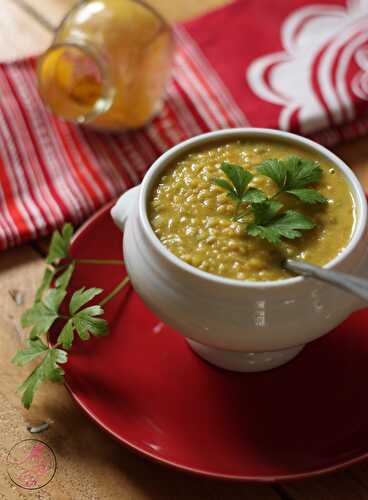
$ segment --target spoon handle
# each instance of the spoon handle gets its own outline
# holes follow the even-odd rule
[[[330,270],[304,262],[288,259],[283,263],[285,268],[298,274],[315,278],[345,290],[358,296],[368,303],[368,279],[360,278],[344,273]]]

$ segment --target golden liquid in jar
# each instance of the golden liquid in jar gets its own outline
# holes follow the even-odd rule
[[[39,80],[40,92],[44,100],[54,112],[65,119],[82,123],[87,122],[98,128],[111,130],[140,127],[150,119],[160,108],[165,88],[170,72],[173,49],[173,42],[171,30],[163,20],[146,6],[131,0],[90,0],[79,6],[70,13],[59,29],[53,46],[42,58],[39,65]]]

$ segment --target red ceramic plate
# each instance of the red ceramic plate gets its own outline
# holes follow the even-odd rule
[[[304,478],[331,471],[352,464],[368,455],[368,406],[367,391],[368,369],[368,311],[362,311],[352,316],[341,326],[323,338],[311,344],[294,361],[280,368],[265,373],[241,374],[223,371],[203,362],[190,349],[183,338],[161,322],[143,303],[131,288],[122,293],[106,306],[106,316],[112,328],[109,336],[84,343],[79,341],[74,347],[67,368],[66,383],[74,399],[106,431],[123,443],[151,458],[178,468],[208,476],[248,481],[269,482]],[[107,207],[96,215],[77,233],[72,246],[73,255],[80,258],[121,258],[121,235],[112,222]],[[99,286],[110,291],[124,276],[124,268],[80,265],[74,279],[73,286]]]

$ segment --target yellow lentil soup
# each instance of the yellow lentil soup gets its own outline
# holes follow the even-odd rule
[[[349,186],[343,174],[324,158],[311,151],[285,142],[248,140],[240,140],[208,145],[184,155],[166,169],[152,193],[149,208],[149,217],[153,230],[164,245],[174,254],[185,262],[206,272],[233,279],[262,281],[288,278],[292,275],[281,267],[281,260],[287,256],[300,259],[323,266],[332,259],[348,244],[353,230],[355,213],[354,202]],[[314,187],[329,200],[326,204],[306,205],[291,195],[283,194],[279,197],[286,209],[297,210],[312,219],[317,227],[305,232],[302,237],[292,240],[284,240],[276,246],[264,240],[246,234],[243,223],[232,220],[234,213],[234,202],[223,189],[212,182],[213,177],[222,177],[221,166],[223,162],[240,165],[255,175],[249,185],[263,190],[269,196],[275,194],[277,187],[269,177],[257,174],[257,166],[266,159],[284,159],[292,155],[318,162],[323,172],[320,182]]]

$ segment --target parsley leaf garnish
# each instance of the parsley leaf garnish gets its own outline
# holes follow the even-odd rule
[[[291,210],[289,210],[279,215],[271,217],[268,214],[267,219],[262,219],[262,223],[257,223],[257,216],[256,217],[256,222],[248,225],[247,228],[247,233],[252,236],[259,237],[267,240],[271,243],[276,244],[280,243],[281,237],[284,237],[288,239],[294,239],[302,236],[301,230],[308,230],[315,227],[315,223],[309,218],[298,212]]]
[[[44,272],[41,283],[36,292],[35,297],[35,303],[40,301],[42,298],[45,291],[49,288],[51,284],[55,274],[55,270],[48,267],[47,267]]]
[[[50,310],[44,303],[40,302],[35,304],[22,315],[21,322],[22,327],[26,328],[28,327],[32,327],[30,334],[30,339],[35,339],[45,332],[49,330],[56,319],[57,319],[58,315],[54,310]]]
[[[287,190],[286,192],[295,196],[301,201],[305,203],[311,204],[320,203],[327,203],[327,199],[318,191],[313,189],[303,188],[301,189],[297,189]]]
[[[105,336],[108,332],[108,326],[107,321],[101,318],[96,318],[95,316],[103,315],[103,309],[98,304],[81,310],[71,318],[68,321],[64,326],[58,337],[58,344],[62,345],[64,349],[69,350],[73,342],[74,337],[74,333],[76,330],[82,340],[89,340],[91,334],[95,336]]]
[[[223,162],[220,168],[226,176],[230,182],[226,180],[217,177],[213,178],[213,183],[224,189],[228,192],[228,196],[230,197],[239,203],[243,201],[243,197],[245,196],[248,185],[253,178],[253,174],[247,171],[241,166],[231,164],[227,162]]]
[[[76,331],[82,340],[88,340],[91,335],[99,336],[106,335],[108,331],[108,325],[106,320],[100,317],[104,312],[102,306],[114,297],[121,290],[125,287],[129,280],[127,276],[97,305],[86,305],[104,290],[97,288],[81,288],[73,293],[68,304],[64,304],[67,299],[69,286],[76,264],[103,265],[122,265],[122,262],[115,260],[85,259],[74,259],[70,253],[70,244],[73,233],[73,227],[69,224],[65,224],[61,232],[56,230],[53,234],[48,255],[46,259],[46,267],[39,287],[36,292],[33,305],[22,314],[21,323],[24,328],[30,328],[29,338],[25,347],[18,350],[12,361],[16,365],[21,366],[38,361],[37,365],[18,390],[22,393],[22,402],[25,407],[29,408],[33,400],[35,392],[43,381],[62,382],[64,377],[64,371],[59,365],[67,362],[68,351],[72,346]],[[58,337],[56,345],[52,346],[42,340],[42,336],[47,336],[51,328],[59,328]],[[64,314],[65,309],[69,314]]]
[[[258,173],[266,176],[272,179],[277,185],[281,190],[285,187],[287,180],[287,175],[288,175],[285,161],[274,159],[264,160],[257,169]]]
[[[221,167],[221,169],[225,174],[231,181],[235,190],[237,198],[242,199],[243,196],[250,181],[252,180],[253,176],[252,174],[244,169],[240,166],[231,164],[226,162],[224,162]]]
[[[61,260],[67,258],[69,255],[69,247],[72,236],[74,231],[72,225],[68,223],[64,225],[61,234],[58,230],[54,231],[51,241],[49,252],[46,261],[49,264],[57,264]]]
[[[70,314],[73,315],[84,305],[91,300],[96,296],[102,293],[103,290],[99,288],[93,288],[87,289],[84,287],[74,292],[69,305]]]
[[[28,341],[28,347],[22,350],[18,350],[12,361],[15,365],[22,366],[43,355],[42,360],[18,389],[22,394],[22,404],[28,409],[32,403],[36,389],[43,381],[48,380],[55,382],[63,381],[64,371],[59,365],[67,362],[67,353],[61,349],[55,348],[50,348],[40,339]]]
[[[12,360],[13,363],[19,366],[23,366],[34,359],[47,350],[47,346],[43,343],[41,339],[37,339],[35,340],[28,340],[28,347],[23,349],[18,350],[16,354]]]
[[[82,340],[87,340],[90,338],[90,334],[97,336],[107,335],[108,327],[106,320],[95,317],[102,315],[104,311],[100,305],[91,306],[81,309],[84,305],[102,292],[102,289],[96,288],[85,289],[84,287],[74,293],[70,301],[69,306],[70,318],[64,326],[58,337],[58,344],[62,345],[64,349],[70,349],[74,338],[74,332],[76,330]]]
[[[267,200],[267,195],[262,191],[256,188],[252,187],[250,187],[242,197],[242,202],[245,203],[254,204],[261,203]]]
[[[73,317],[73,321],[76,329],[80,337],[84,340],[88,340],[90,334],[97,336],[103,336],[107,334],[107,323],[104,319],[94,317],[103,314],[102,308],[98,305],[86,308],[80,311]]]
[[[285,190],[302,188],[310,184],[316,183],[320,181],[323,172],[319,164],[313,161],[299,158],[299,157],[292,156],[285,160],[280,160],[285,162],[286,167],[287,171],[287,180]]]
[[[254,219],[255,224],[260,225],[265,225],[274,218],[279,211],[283,206],[283,204],[279,202],[272,200],[268,200],[268,201],[252,206],[252,212],[253,210],[255,221]]]
[[[320,193],[314,189],[309,188],[305,189],[306,186],[319,182],[323,172],[321,168],[317,163],[310,160],[306,160],[295,156],[291,156],[284,160],[272,159],[263,161],[260,165],[257,170],[260,174],[264,175],[272,179],[277,185],[279,189],[278,194],[285,192],[295,196],[303,202],[311,204],[318,203],[326,203],[327,199]]]
[[[282,193],[287,193],[296,197],[302,202],[307,204],[326,203],[326,198],[317,190],[307,186],[319,182],[323,173],[321,167],[315,162],[294,156],[290,157],[284,160],[272,159],[263,161],[257,168],[258,173],[272,179],[278,187],[278,191],[271,197],[261,190],[253,187],[247,187],[254,176],[240,166],[226,163],[222,164],[221,169],[228,179],[214,178],[213,182],[227,191],[229,196],[236,202],[236,209],[232,220],[246,224],[246,234],[264,239],[273,244],[279,244],[282,238],[293,239],[301,237],[304,231],[315,228],[315,223],[310,218],[301,213],[294,210],[284,210],[284,205],[275,199]],[[238,213],[238,209],[243,203],[247,208]]]
[[[68,286],[72,276],[75,269],[75,264],[73,261],[66,269],[63,273],[58,276],[55,282],[55,286],[56,288],[60,288],[64,290],[66,290]]]
[[[42,280],[42,285],[38,288],[33,306],[24,312],[21,318],[21,323],[24,328],[33,327],[30,333],[30,338],[34,340],[44,333],[48,331],[59,316],[58,310],[66,295],[66,290],[74,269],[74,264],[70,264],[66,270],[55,282],[55,288],[48,288],[56,272],[46,272],[50,269],[47,267]]]

